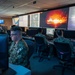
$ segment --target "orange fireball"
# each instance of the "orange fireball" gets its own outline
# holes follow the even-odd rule
[[[46,18],[46,23],[49,25],[51,25],[56,28],[57,27],[61,25],[62,24],[66,23],[67,21],[67,17],[66,13],[61,10],[55,10],[53,11],[48,13],[47,17]]]

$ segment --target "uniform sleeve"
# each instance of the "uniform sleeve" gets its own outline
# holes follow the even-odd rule
[[[9,48],[8,53],[9,57],[12,51],[12,49],[14,45],[14,43],[12,42],[10,47]]]

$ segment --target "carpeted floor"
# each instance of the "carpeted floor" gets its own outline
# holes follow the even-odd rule
[[[61,75],[61,70],[63,69],[59,68],[53,69],[53,66],[59,64],[58,60],[54,57],[53,56],[50,60],[44,59],[44,60],[40,62],[39,61],[38,62],[39,58],[34,58],[33,59],[34,53],[30,59],[30,62],[32,75]],[[65,74],[63,75],[75,75],[74,72],[73,72],[69,70],[65,70]]]

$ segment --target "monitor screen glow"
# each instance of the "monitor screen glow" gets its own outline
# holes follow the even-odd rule
[[[69,13],[68,24],[68,28],[66,29],[71,30],[75,30],[75,6],[69,8]]]
[[[19,25],[19,18],[17,17],[12,19],[13,25]]]
[[[67,8],[60,8],[62,9],[57,9],[48,11],[41,13],[40,18],[40,26],[43,27],[56,28],[65,28],[66,29],[67,28],[68,14],[69,9]]]
[[[28,27],[28,15],[23,15],[25,16],[19,16],[19,26],[22,27]]]
[[[0,24],[4,24],[4,20],[2,19],[0,19]]]
[[[46,28],[46,34],[49,35],[47,34],[54,35],[54,33],[55,29],[53,28]]]
[[[40,27],[40,13],[33,13],[35,14],[30,14],[30,27]]]

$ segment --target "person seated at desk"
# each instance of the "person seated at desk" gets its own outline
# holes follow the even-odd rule
[[[56,32],[57,38],[54,39],[53,42],[59,42],[68,43],[70,46],[72,51],[72,55],[74,51],[74,47],[72,41],[68,39],[63,36],[63,30],[57,30]]]
[[[46,44],[48,44],[48,40],[47,40],[45,35],[43,34],[41,33],[43,33],[43,29],[42,28],[38,28],[38,34],[34,35],[37,36],[39,36],[44,38]]]
[[[45,35],[43,33],[42,35],[43,29],[42,28],[38,28],[38,32],[35,36],[43,37],[46,45],[47,45],[49,56],[48,55],[49,59],[52,52],[53,48],[52,50],[52,46],[51,46],[49,41],[47,40]]]
[[[17,65],[21,65],[25,67],[27,67],[28,60],[27,57],[28,51],[28,47],[26,43],[22,38],[22,33],[20,27],[16,26],[12,27],[11,26],[11,30],[10,33],[12,41],[13,41],[10,47],[9,52],[9,63],[16,64]]]

